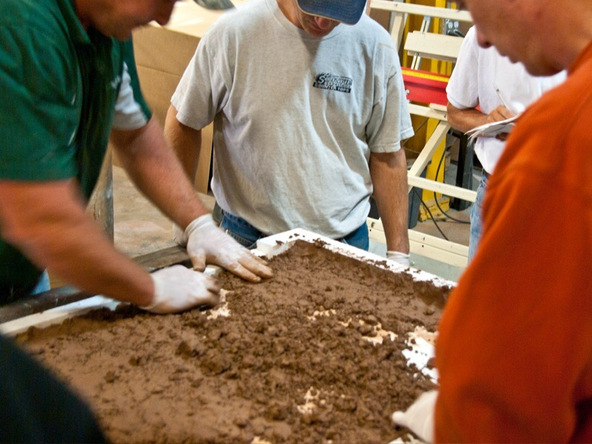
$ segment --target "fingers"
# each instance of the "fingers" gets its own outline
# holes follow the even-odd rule
[[[221,287],[218,281],[214,278],[210,276],[207,276],[204,283],[207,290],[217,295],[220,291]]]
[[[207,263],[219,265],[228,271],[250,282],[259,282],[264,278],[269,278],[273,276],[272,270],[268,267],[263,259],[255,256],[247,250],[244,252],[236,252],[236,254],[219,254],[206,257],[206,254],[195,254],[191,256],[193,270],[203,272]]]
[[[267,266],[267,261],[247,251],[243,255],[240,260],[240,265],[254,274],[260,277],[265,278],[270,278],[273,276],[273,272],[271,268]]]
[[[237,254],[238,258],[238,262],[234,262],[225,267],[226,268],[233,273],[246,280],[252,282],[260,282],[264,278],[271,278],[273,275],[272,269],[267,266],[267,262],[261,258],[254,255],[245,249]]]
[[[219,293],[211,291],[208,295],[204,297],[200,297],[200,300],[198,304],[195,304],[201,308],[204,307],[209,308],[214,307],[218,305],[220,301],[220,297]]]
[[[270,278],[273,274],[272,270],[267,266],[267,262],[261,258],[254,255],[229,235],[213,224],[209,218],[192,224],[192,230],[186,229],[190,233],[187,250],[192,262],[193,269],[197,271],[204,271],[208,263],[218,265],[246,280],[252,282],[259,282],[264,278]]]
[[[230,272],[238,276],[247,281],[256,283],[261,282],[262,278],[240,264],[239,263],[229,264],[226,269]]]
[[[514,116],[515,114],[503,105],[500,105],[494,109],[489,115],[492,121],[498,121],[505,120]]]
[[[192,264],[192,268],[197,271],[202,272],[205,270],[206,266],[206,256],[204,253],[200,252],[201,253],[190,253],[190,257]]]
[[[406,427],[408,426],[407,419],[405,412],[401,411],[395,411],[392,415],[392,420],[395,424],[401,426]]]
[[[208,306],[216,306],[219,302],[219,297],[220,287],[218,283],[214,278],[192,270],[180,265],[173,265],[173,266],[156,271],[151,274],[154,284],[154,296],[150,305],[139,307],[146,310],[159,314],[181,312],[196,307],[207,305]]]
[[[273,275],[271,268],[267,266],[267,262],[263,259],[253,254],[245,248],[237,244],[238,248],[230,248],[224,252],[218,252],[218,254],[207,257],[208,261],[221,266],[230,272],[250,282],[259,282],[265,278],[271,278]]]
[[[215,307],[220,301],[220,296],[219,294],[221,287],[217,280],[214,278],[192,270],[188,270],[189,272],[186,276],[185,282],[187,294],[187,301],[179,303],[185,305],[187,310],[193,307]],[[177,296],[182,292],[182,288],[177,288],[178,293],[173,296]]]
[[[262,263],[256,260],[247,258],[242,258],[237,262],[227,263],[224,267],[230,272],[250,282],[260,282],[264,278],[270,278],[273,274],[270,268],[266,266]]]

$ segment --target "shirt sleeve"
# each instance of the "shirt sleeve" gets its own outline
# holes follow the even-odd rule
[[[76,175],[76,139],[82,97],[79,93],[80,75],[73,61],[76,57],[70,50],[67,42],[59,35],[50,35],[32,26],[26,27],[17,24],[0,26],[0,99],[3,109],[0,113],[0,132],[3,147],[0,151],[0,178],[14,180],[59,180]]]
[[[385,71],[378,70],[382,77],[377,78],[373,109],[372,114],[366,128],[368,140],[368,145],[371,151],[379,153],[397,151],[401,148],[401,142],[413,136],[414,132],[410,114],[400,65],[397,53],[392,46],[380,45],[380,49],[375,59],[376,65],[385,67]]]
[[[478,50],[479,49],[477,41],[474,27],[469,29],[462,43],[460,51],[453,71],[446,88],[447,96],[448,101],[454,106],[459,109],[476,108],[479,104],[479,91],[478,87],[479,83],[478,72],[479,65]]]
[[[125,130],[131,130],[138,129],[147,124],[151,117],[151,112],[142,94],[134,57],[132,40],[121,43],[124,56],[124,64],[122,74],[121,82],[115,107],[114,118],[112,127],[116,129]]]
[[[215,115],[221,110],[228,98],[227,94],[232,85],[232,68],[228,60],[232,60],[231,49],[228,43],[228,36],[216,31],[218,27],[216,22],[202,38],[172,97],[171,102],[177,111],[177,119],[183,124],[197,130],[202,129],[214,120]]]
[[[134,130],[142,127],[147,124],[150,116],[146,109],[136,98],[130,75],[128,70],[127,63],[125,63],[122,75],[122,79],[116,103],[113,124],[113,128],[121,130]]]

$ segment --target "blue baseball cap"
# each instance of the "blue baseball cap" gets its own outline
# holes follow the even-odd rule
[[[301,10],[305,13],[341,22],[346,24],[353,25],[359,21],[365,9],[366,0],[298,0],[298,4]]]

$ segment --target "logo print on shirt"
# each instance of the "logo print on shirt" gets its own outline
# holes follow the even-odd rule
[[[313,87],[323,89],[347,93],[351,93],[353,83],[353,79],[344,76],[340,76],[329,73],[319,73],[316,77],[313,83]]]

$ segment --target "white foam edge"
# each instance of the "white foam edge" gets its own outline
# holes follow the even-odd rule
[[[260,239],[257,243],[257,249],[252,251],[263,256],[272,257],[285,251],[293,245],[297,240],[301,240],[309,242],[322,241],[328,250],[365,262],[370,263],[378,267],[396,272],[404,272],[408,274],[416,281],[425,281],[430,282],[437,287],[454,287],[456,283],[442,278],[422,270],[417,269],[413,267],[405,267],[397,262],[371,252],[362,250],[356,247],[323,236],[300,228],[298,228]]]

